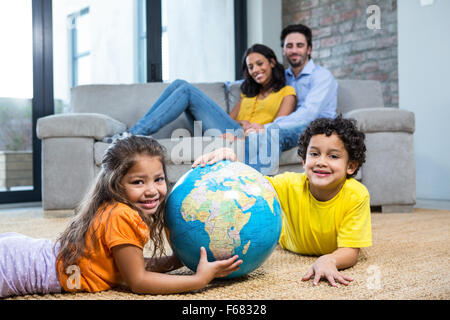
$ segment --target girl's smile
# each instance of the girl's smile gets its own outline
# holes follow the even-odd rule
[[[134,166],[129,169],[126,175],[122,178],[121,182],[125,189],[126,196],[128,200],[145,214],[154,214],[166,196],[167,191],[167,187],[162,164],[159,158],[146,155],[138,155]]]
[[[144,200],[139,202],[141,206],[148,210],[150,210],[158,206],[159,204],[159,199],[155,199],[153,200]]]

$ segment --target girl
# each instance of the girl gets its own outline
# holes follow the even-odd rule
[[[244,80],[241,86],[241,98],[235,106],[229,115],[206,95],[190,84],[182,80],[176,80],[167,88],[142,119],[133,127],[126,132],[105,139],[105,142],[111,142],[119,137],[129,134],[142,135],[150,135],[177,118],[182,112],[186,112],[194,121],[202,121],[203,134],[206,130],[213,129],[219,130],[223,137],[234,140],[234,135],[226,134],[227,129],[248,134],[263,125],[272,122],[278,117],[287,115],[295,109],[296,105],[295,88],[286,85],[284,68],[277,60],[275,53],[269,47],[256,43],[245,52],[242,64]]]
[[[48,240],[34,239],[15,233],[0,234],[0,297],[38,293],[56,293],[64,291],[82,291],[95,292],[110,289],[125,282],[136,293],[168,294],[196,290],[205,287],[214,277],[223,277],[239,269],[242,260],[237,260],[237,256],[222,261],[208,262],[205,249],[200,249],[201,256],[195,275],[169,275],[164,273],[183,266],[174,255],[164,256],[163,231],[164,222],[163,217],[167,188],[163,147],[150,137],[131,136],[123,139],[117,139],[105,153],[102,163],[102,168],[93,187],[77,210],[74,219],[54,244]],[[143,248],[150,238],[154,250],[151,258],[143,258]]]

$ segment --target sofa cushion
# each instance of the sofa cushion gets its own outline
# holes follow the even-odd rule
[[[384,107],[382,89],[379,81],[365,80],[364,81],[358,80],[337,80],[338,82],[337,113],[341,113],[343,114],[355,109],[368,108],[379,108]],[[235,82],[229,85],[228,90],[229,107],[230,111],[240,99],[240,82]]]
[[[71,107],[71,111],[78,113],[99,113],[107,115],[126,124],[127,128],[134,126],[138,120],[142,118],[168,85],[168,83],[157,83],[109,85],[83,85],[72,88]],[[225,85],[222,81],[214,83],[194,83],[193,85],[203,92],[227,112]],[[190,124],[184,113],[182,115],[155,134],[155,138],[169,138],[173,130],[177,128],[185,128],[192,131]]]
[[[237,143],[231,145],[225,140],[221,138],[204,136],[205,137],[194,137],[184,136],[183,138],[163,139],[158,139],[158,142],[166,149],[166,153],[168,164],[192,164],[193,161],[204,154],[220,148],[227,147],[233,148],[238,155],[243,153],[238,151],[242,146]],[[110,144],[99,141],[94,144],[94,157],[95,165],[100,165],[105,151],[106,151]]]
[[[240,89],[241,83],[242,82],[239,81],[229,84],[227,92],[229,113],[231,111],[240,99],[241,90]]]
[[[366,133],[375,132],[401,132],[414,133],[415,129],[415,120],[414,113],[406,110],[394,108],[373,108],[369,109],[354,110],[345,114],[345,118],[351,118],[355,119],[360,130]]]
[[[69,114],[60,114],[39,118],[37,122],[37,136],[41,139],[56,137],[92,137],[98,140],[100,140],[107,136],[126,130],[126,126],[122,123],[103,114],[91,113],[76,114],[71,113]]]
[[[301,157],[300,157],[297,152],[299,148],[295,147],[293,148],[292,148],[283,152],[280,159],[280,164],[281,166],[286,165],[294,165],[296,164],[301,165],[302,161]]]
[[[364,81],[358,80],[338,80],[338,92],[337,113],[340,113],[344,114],[355,109],[372,108],[384,108],[384,103],[381,85],[379,81],[365,80]]]
[[[244,146],[237,144],[229,145],[224,139],[211,137],[204,137],[202,140],[199,136],[194,138],[176,139],[158,139],[158,142],[166,148],[168,160],[168,164],[190,164],[201,155],[219,148],[226,147],[232,147],[238,155],[238,158],[244,153],[237,151]],[[296,165],[301,166],[301,159],[297,153],[297,147],[295,147],[282,153],[280,160],[280,166],[291,165]],[[94,159],[96,165],[100,165],[104,153],[110,144],[99,141],[94,144]]]

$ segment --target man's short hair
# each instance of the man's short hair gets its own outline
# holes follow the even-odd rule
[[[284,41],[287,35],[291,33],[300,33],[304,35],[307,41],[308,46],[312,48],[312,32],[310,28],[302,24],[293,24],[295,25],[290,25],[286,27],[282,30],[280,38],[281,42],[281,47],[284,47]]]

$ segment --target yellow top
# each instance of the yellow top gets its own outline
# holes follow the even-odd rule
[[[279,241],[281,247],[294,252],[307,255],[321,255],[330,253],[341,247],[347,247],[356,248],[372,246],[370,201],[369,194],[365,186],[353,178],[347,179],[341,190],[333,199],[323,202],[316,200],[310,192],[307,176],[303,173],[289,172],[271,177],[267,177],[274,187],[278,195],[283,212],[282,223],[282,229]]]
[[[296,95],[294,87],[289,86],[285,86],[277,92],[271,92],[266,98],[262,99],[257,99],[257,96],[251,98],[247,97],[241,93],[241,97],[242,99],[240,109],[236,120],[244,120],[262,125],[273,122],[274,121],[280,107],[283,98],[289,95]]]

